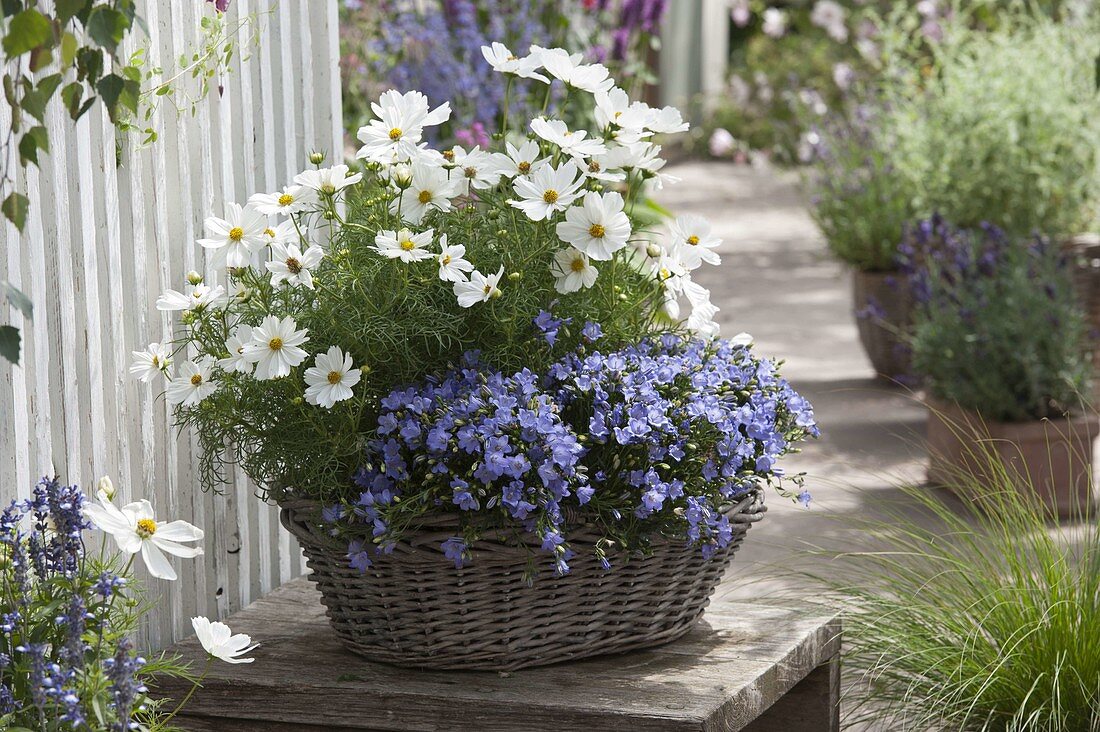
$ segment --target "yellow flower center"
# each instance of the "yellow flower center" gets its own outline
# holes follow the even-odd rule
[[[294,198],[291,194],[283,193],[279,198],[277,203],[281,206],[288,206],[294,202]]]
[[[571,265],[571,270],[574,272],[583,272],[586,268],[586,264],[582,258],[577,258],[572,260]]]
[[[659,275],[662,280],[668,280],[671,276],[671,272],[666,268],[660,268]]]
[[[270,350],[274,351],[278,351],[282,348],[284,344],[283,340],[279,337],[275,337],[269,340],[269,346]]]
[[[531,167],[531,163],[526,161],[518,163],[518,169],[520,173],[525,174],[529,173]]]
[[[552,189],[546,189],[543,195],[543,199],[545,203],[551,204],[555,203],[559,199],[559,194],[556,190]]]
[[[296,275],[300,273],[303,268],[299,260],[293,257],[289,257],[285,260],[285,264],[289,272]]]
[[[487,294],[490,294],[492,290],[492,286],[490,284],[486,284],[483,288],[483,292]]]
[[[589,235],[593,238],[603,238],[605,235],[605,229],[603,225],[597,223],[592,225],[589,229]]]
[[[471,166],[464,169],[465,177],[472,179],[477,177],[477,169]]]
[[[405,251],[409,251],[413,250],[416,246],[415,242],[409,239],[406,239],[401,241],[399,245],[401,249]]]
[[[154,355],[151,360],[152,364],[156,367],[160,368],[160,361],[159,356]]]
[[[418,195],[418,201],[422,204],[426,204],[430,202],[432,198],[432,193],[427,190],[422,190]]]
[[[198,386],[202,384],[203,378],[201,374],[194,374],[190,379],[190,383],[194,386]]]
[[[399,128],[394,127],[390,130],[388,134],[390,139],[394,141],[400,139],[404,132]]]
[[[275,238],[276,234],[275,230],[269,227],[264,230],[264,234],[271,238]]]
[[[601,172],[601,166],[597,161],[593,160],[589,162],[588,168],[589,172],[596,173]]]
[[[687,243],[694,246],[699,244],[699,237],[695,235],[692,235],[687,238]]]
[[[229,239],[233,241],[238,242],[242,239],[244,235],[244,231],[242,227],[232,227],[229,232]]]
[[[137,521],[136,528],[136,533],[143,539],[149,538],[155,534],[157,529],[157,525],[155,521],[151,519],[141,519]]]
[[[452,257],[448,254],[444,254],[441,258],[441,263],[444,265],[448,265],[452,262]]]
[[[330,371],[327,376],[327,380],[330,384],[334,385],[340,383],[342,379],[342,374],[337,371]]]
[[[455,154],[453,149],[449,149],[442,152],[442,157],[449,162],[453,162],[454,158],[454,154]]]

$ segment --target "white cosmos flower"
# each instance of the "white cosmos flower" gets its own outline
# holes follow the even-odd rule
[[[156,308],[161,311],[200,311],[209,306],[222,304],[227,298],[224,287],[219,285],[213,288],[203,283],[191,285],[182,292],[174,290],[167,290],[156,300]]]
[[[462,193],[462,180],[457,174],[452,178],[446,169],[417,161],[412,167],[411,185],[401,193],[400,198],[391,202],[390,211],[394,213],[400,212],[402,219],[412,224],[419,224],[427,212],[431,210],[450,211],[452,207],[451,199]]]
[[[452,150],[455,169],[451,174],[459,177],[460,190],[467,194],[471,190],[484,190],[494,187],[500,181],[501,175],[492,153],[481,150],[478,145],[468,152],[456,145]]]
[[[668,106],[653,111],[651,118],[645,123],[648,130],[660,134],[675,134],[685,132],[689,129],[690,125],[683,120],[680,110],[672,106]]]
[[[752,335],[746,332],[741,332],[729,339],[730,344],[735,346],[746,347],[753,345],[754,340]]]
[[[302,240],[293,220],[286,220],[273,227],[268,227],[265,231],[268,244],[281,243],[298,243]]]
[[[140,552],[143,560],[151,575],[159,579],[174,580],[178,577],[164,553],[186,558],[192,558],[203,553],[202,547],[182,546],[186,542],[201,541],[204,535],[202,530],[182,520],[167,523],[157,521],[151,505],[147,500],[133,502],[119,508],[106,499],[105,493],[97,502],[87,502],[83,510],[86,518],[98,528],[113,537],[121,551],[130,555]]]
[[[316,267],[324,256],[322,250],[318,247],[307,247],[304,252],[295,244],[272,243],[271,247],[272,259],[266,263],[266,267],[271,274],[271,283],[276,286],[284,282],[293,285],[302,285],[311,289],[314,288],[312,275],[310,270]]]
[[[692,311],[686,322],[687,327],[708,338],[716,336],[719,331],[719,327],[714,318],[720,309],[711,302],[709,290],[694,282],[689,277],[685,277],[682,287],[685,296],[692,305]]]
[[[235,203],[226,203],[226,215],[224,219],[212,216],[205,219],[204,226],[209,238],[199,239],[197,243],[206,248],[215,250],[217,265],[232,268],[248,266],[252,254],[267,243],[263,235],[268,227],[266,218],[251,206],[241,206]]]
[[[266,194],[261,193],[255,194],[249,198],[248,204],[264,215],[288,215],[305,210],[317,202],[316,191],[301,185],[288,185],[283,188],[281,192]]]
[[[579,167],[571,160],[555,169],[550,165],[543,166],[529,176],[515,179],[513,188],[521,200],[508,200],[509,204],[525,213],[531,220],[540,221],[549,218],[554,212],[564,210],[575,201],[585,180]]]
[[[614,183],[623,181],[627,177],[624,172],[613,165],[616,161],[611,148],[608,153],[590,158],[586,165],[582,166],[582,170],[587,178],[604,182]]]
[[[656,113],[648,105],[641,101],[631,102],[626,92],[621,88],[615,87],[607,91],[597,92],[594,96],[596,106],[594,112],[599,129],[605,130],[614,125],[615,138],[625,142],[634,142],[652,133],[646,129]]]
[[[556,279],[554,288],[560,293],[565,294],[575,292],[583,288],[590,288],[595,282],[599,272],[590,262],[588,256],[573,247],[556,252],[551,269]]]
[[[165,394],[168,403],[186,406],[194,406],[217,390],[217,383],[211,379],[212,358],[208,356],[203,356],[198,359],[186,361],[180,364],[179,371],[170,381]]]
[[[564,121],[558,120],[548,120],[542,117],[537,117],[530,122],[530,128],[539,137],[558,146],[564,153],[576,158],[585,158],[606,153],[607,149],[603,142],[597,138],[587,138],[587,132],[583,130],[570,131]]]
[[[472,272],[468,281],[461,281],[453,283],[453,291],[460,306],[464,308],[468,308],[479,302],[484,302],[501,295],[499,284],[504,272],[503,264],[495,274],[485,275],[476,270]]]
[[[430,111],[427,97],[416,90],[402,94],[392,89],[382,94],[378,102],[372,102],[371,107],[378,119],[372,120],[358,131],[358,139],[365,144],[357,153],[357,158],[384,163],[407,161],[417,156],[424,127],[438,125],[449,120],[451,112],[448,102]]]
[[[307,354],[300,346],[308,341],[306,329],[298,330],[295,320],[290,315],[281,320],[273,315],[267,315],[259,326],[253,328],[251,342],[245,345],[244,357],[256,364],[255,377],[261,380],[273,379],[288,376],[292,368],[305,361]]]
[[[711,224],[703,217],[692,215],[680,215],[671,226],[671,247],[686,269],[691,270],[697,269],[703,262],[718,266],[721,262],[720,255],[714,250],[723,240],[711,235]]]
[[[337,402],[351,398],[353,394],[352,387],[360,382],[362,371],[354,368],[350,354],[346,354],[337,346],[331,346],[326,354],[316,354],[315,365],[305,370],[304,379],[306,383],[305,398],[308,403],[326,408],[330,408]]]
[[[171,363],[171,350],[168,346],[155,342],[149,344],[144,351],[131,351],[134,360],[129,369],[130,374],[146,384],[158,375],[165,375]]]
[[[438,273],[441,280],[449,282],[459,282],[467,279],[466,272],[472,271],[474,267],[472,263],[465,259],[465,247],[461,245],[448,245],[447,234],[442,234],[440,238],[441,253],[437,257],[439,268]]]
[[[566,212],[565,221],[557,223],[556,232],[559,238],[575,247],[593,259],[599,261],[609,260],[614,253],[625,246],[631,233],[630,223],[624,211],[624,200],[618,192],[603,193],[587,192],[584,197],[582,205],[569,208]]]
[[[545,70],[551,75],[572,87],[592,93],[609,90],[615,84],[608,69],[601,64],[584,64],[580,53],[570,54],[563,48],[546,49],[532,46],[532,50]]]
[[[228,373],[236,372],[252,374],[254,363],[245,357],[245,346],[252,341],[252,327],[247,324],[240,324],[234,329],[225,343],[225,348],[230,356],[218,359],[218,366]]]
[[[529,55],[521,58],[514,55],[503,43],[494,42],[489,46],[482,46],[481,51],[483,56],[494,70],[501,73],[510,74],[523,78],[535,79],[545,83],[550,83],[548,78],[536,72],[541,66],[541,61],[534,55]]]
[[[382,256],[392,259],[399,259],[405,263],[422,261],[433,258],[434,254],[429,250],[434,236],[434,230],[430,228],[423,232],[417,233],[403,228],[397,231],[383,230],[376,234],[374,250]]]
[[[615,167],[645,171],[648,179],[652,180],[655,189],[660,190],[666,185],[675,183],[679,181],[678,177],[660,172],[668,162],[660,156],[661,146],[653,143],[642,141],[637,143],[624,144],[614,149],[613,163]]]
[[[326,196],[334,196],[345,188],[358,182],[363,178],[361,173],[349,174],[350,168],[346,165],[340,164],[328,168],[304,170],[293,178],[294,183]]]
[[[231,664],[253,663],[254,659],[240,657],[256,648],[260,645],[253,642],[248,634],[233,634],[228,626],[220,622],[212,622],[205,617],[201,616],[192,618],[192,625],[198,640],[206,653],[212,657]]]
[[[505,143],[507,153],[494,153],[493,158],[496,172],[508,177],[525,176],[530,174],[549,162],[549,158],[539,158],[540,150],[538,143],[533,140],[528,139],[518,148],[510,142]]]

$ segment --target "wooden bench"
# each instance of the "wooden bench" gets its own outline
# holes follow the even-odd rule
[[[509,673],[416,671],[369,662],[344,650],[330,631],[317,593],[307,581],[299,578],[228,619],[232,630],[249,634],[261,644],[251,665],[215,664],[203,688],[197,692],[178,721],[183,728],[197,732],[347,732],[367,730],[471,730],[479,732],[633,732],[670,731],[833,732],[839,729],[839,658],[841,625],[838,617],[815,606],[796,608],[736,603],[715,603],[686,638],[655,649]],[[172,647],[200,669],[206,661],[194,637]],[[153,690],[179,699],[184,690],[177,685]]]

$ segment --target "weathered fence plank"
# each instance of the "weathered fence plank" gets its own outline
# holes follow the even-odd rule
[[[196,480],[196,441],[171,427],[169,407],[150,389],[129,379],[130,352],[168,337],[173,319],[152,307],[158,292],[180,288],[189,269],[213,278],[216,273],[205,252],[195,246],[205,216],[221,213],[225,201],[244,203],[252,192],[273,190],[306,166],[308,150],[341,151],[340,91],[335,67],[337,58],[337,0],[235,0],[226,17],[239,45],[231,71],[193,114],[179,114],[166,102],[152,123],[160,139],[143,147],[137,134],[121,138],[99,105],[75,126],[58,104],[46,118],[53,154],[17,178],[34,203],[22,234],[5,221],[0,227],[0,275],[24,291],[35,304],[33,320],[27,321],[15,308],[0,304],[0,322],[19,326],[25,339],[20,366],[0,365],[0,500],[25,497],[37,476],[51,472],[90,488],[101,474],[112,474],[124,500],[147,497],[164,516],[189,520],[207,529],[206,557],[182,564],[178,582],[149,585],[158,607],[142,640],[162,644],[189,632],[190,615],[225,615],[301,572],[300,551],[278,527],[274,510],[254,497],[255,488],[238,469],[232,473],[224,495],[203,495]],[[135,30],[126,53],[147,44],[151,62],[171,74],[181,53],[191,54],[200,38],[200,18],[214,11],[211,4],[142,1],[138,8],[149,34]],[[248,47],[252,29],[239,21],[253,14],[259,19],[260,44]],[[10,125],[10,110],[0,103],[0,126]]]

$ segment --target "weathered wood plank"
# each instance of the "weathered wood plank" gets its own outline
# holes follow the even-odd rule
[[[218,665],[188,706],[189,717],[223,723],[225,730],[280,729],[272,723],[295,725],[297,729],[416,730],[474,729],[488,732],[593,729],[628,732],[652,730],[714,731],[743,729],[794,688],[798,696],[771,716],[781,720],[788,706],[819,726],[789,727],[793,730],[829,730],[830,713],[818,668],[839,655],[840,623],[836,616],[819,608],[787,608],[731,603],[718,605],[684,639],[656,649],[508,673],[421,671],[371,663],[344,650],[330,630],[315,590],[305,579],[297,579],[231,617],[233,631],[249,633],[263,645],[255,651],[256,663],[243,666]],[[190,639],[172,648],[190,659],[202,656],[196,640]],[[177,697],[183,690],[169,685],[156,691]],[[758,732],[782,729],[776,726],[751,729]]]

